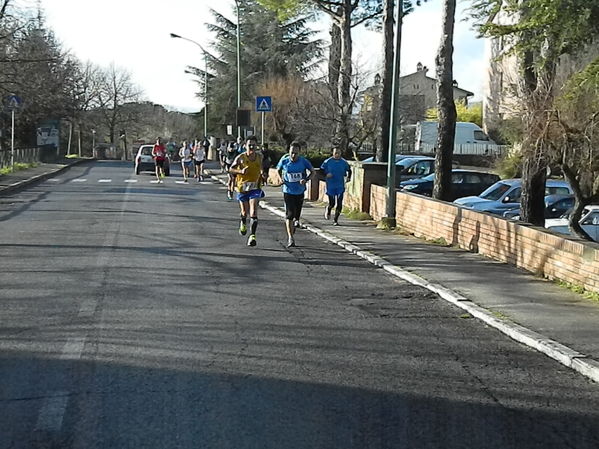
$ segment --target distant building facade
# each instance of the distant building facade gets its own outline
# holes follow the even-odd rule
[[[419,121],[424,120],[427,110],[437,106],[437,80],[427,76],[428,68],[420,63],[418,63],[416,72],[400,77],[400,93],[398,101],[399,108],[402,119],[402,124],[414,124]],[[382,89],[381,78],[379,74],[375,74],[374,85],[373,85],[360,92],[358,96],[358,102],[362,107],[364,111],[369,112],[378,105]],[[467,105],[470,97],[475,94],[459,87],[454,80],[454,87],[453,92],[455,101],[460,101]]]

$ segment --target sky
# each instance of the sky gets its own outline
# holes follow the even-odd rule
[[[167,0],[28,0],[33,4],[39,1],[45,14],[47,26],[53,30],[59,41],[82,61],[90,61],[99,66],[107,67],[112,64],[129,72],[133,81],[145,92],[145,99],[174,110],[189,112],[201,110],[202,102],[194,96],[198,88],[191,75],[184,73],[188,65],[203,66],[202,50],[191,42],[170,38],[170,33],[175,33],[197,42],[209,51],[212,38],[204,24],[211,21],[210,7],[234,20],[233,0]],[[441,0],[429,0],[404,19],[401,65],[401,75],[415,72],[418,61],[430,68],[429,76],[434,77],[434,59],[440,42],[442,13]],[[464,22],[463,2],[458,2],[459,16],[456,22],[454,45],[454,77],[461,87],[475,93],[474,101],[481,101],[484,72],[484,42],[476,37],[470,22]],[[371,80],[382,61],[381,34],[357,28],[352,34],[354,45],[354,61]],[[314,24],[314,28],[322,32],[321,38],[328,39],[328,21],[324,18]]]

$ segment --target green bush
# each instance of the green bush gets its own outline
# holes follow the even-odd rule
[[[503,157],[497,160],[495,164],[495,170],[502,179],[518,178],[521,177],[522,171],[522,156],[520,152],[513,151],[508,153]]]

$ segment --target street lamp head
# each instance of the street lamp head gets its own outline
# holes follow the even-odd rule
[[[181,38],[181,36],[174,33],[170,33],[170,37],[173,38]]]

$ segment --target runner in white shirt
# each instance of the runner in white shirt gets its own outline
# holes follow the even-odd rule
[[[195,176],[198,182],[203,181],[204,179],[204,165],[206,158],[206,151],[201,141],[196,141],[193,157],[195,168]]]
[[[188,178],[190,173],[190,169],[193,161],[192,156],[193,154],[186,141],[184,141],[182,146],[180,150],[179,149],[179,154],[181,161],[183,172],[184,178],[184,182],[188,182]]]

